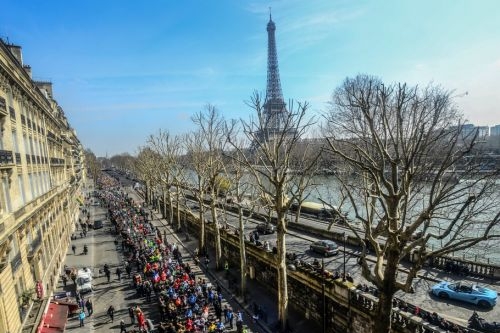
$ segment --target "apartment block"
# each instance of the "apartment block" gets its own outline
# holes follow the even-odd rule
[[[0,332],[12,333],[23,332],[35,332],[42,314],[47,307],[48,297],[56,285],[61,271],[61,267],[70,239],[74,222],[77,221],[85,172],[83,167],[84,151],[75,131],[71,127],[62,109],[53,97],[52,82],[35,82],[31,76],[31,68],[23,63],[21,47],[0,40],[0,264]]]

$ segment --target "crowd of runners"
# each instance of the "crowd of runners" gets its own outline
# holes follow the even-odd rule
[[[158,333],[207,332],[221,332],[235,329],[240,333],[247,330],[243,322],[243,313],[238,308],[234,310],[224,302],[221,288],[201,277],[197,277],[189,263],[184,261],[181,248],[175,243],[166,239],[158,228],[154,227],[148,217],[148,213],[123,190],[116,179],[106,175],[98,181],[98,189],[94,194],[102,206],[107,208],[107,215],[112,225],[110,232],[115,233],[117,246],[120,242],[124,260],[122,266],[137,292],[137,305],[129,308],[130,323],[132,328],[128,332],[153,330],[153,323],[141,309],[141,302],[150,304],[153,302],[157,304],[159,323],[154,328]],[[127,332],[126,324],[122,322],[120,326],[120,332]],[[118,267],[115,273],[121,280],[122,269]],[[109,277],[109,268],[105,266],[106,273]]]

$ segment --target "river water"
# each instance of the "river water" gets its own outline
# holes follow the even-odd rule
[[[332,176],[316,176],[313,183],[317,184],[306,192],[307,197],[306,201],[310,201],[320,203],[325,202],[340,208],[349,218],[352,222],[356,224],[355,214],[352,206],[348,200],[341,202],[340,183]],[[486,199],[493,207],[486,207],[477,214],[470,218],[472,222],[462,230],[456,230],[459,237],[476,236],[484,229],[484,221],[491,221],[500,208],[500,182],[497,182],[496,189]],[[452,253],[453,256],[478,262],[488,263],[500,265],[500,239],[489,240],[484,241],[468,249]],[[447,211],[441,211],[439,217],[431,218],[432,231],[440,235],[450,224],[450,217],[454,215],[455,206]],[[420,193],[421,201],[416,198],[412,209],[416,215],[422,211],[425,201],[425,186],[421,195]],[[439,240],[431,238],[428,245],[430,249],[436,249],[441,248],[446,240]],[[490,234],[500,235],[500,226],[496,225],[490,232]]]
[[[314,185],[307,189],[304,195],[305,201],[309,201],[323,204],[327,207],[325,203],[338,207],[345,213],[353,224],[360,224],[356,221],[353,207],[348,200],[341,202],[340,182],[333,176],[315,176],[312,182]],[[496,187],[485,199],[491,205],[473,216],[470,223],[460,230],[455,230],[451,233],[459,236],[457,237],[476,237],[484,228],[485,221],[491,221],[498,212],[500,208],[500,180],[497,180]],[[451,253],[453,256],[477,262],[488,263],[500,265],[500,239],[483,241],[468,249]],[[449,209],[441,209],[438,215],[431,219],[431,227],[428,229],[435,234],[441,234],[450,225],[450,217],[453,217],[456,212],[456,205]],[[412,201],[412,205],[409,211],[414,216],[418,215],[423,209],[428,190],[427,186],[423,186],[420,193]],[[431,250],[440,248],[446,243],[446,239],[442,240],[431,238],[427,245]],[[490,232],[490,234],[500,235],[500,226],[496,225]],[[194,182],[194,174],[189,174],[187,178]],[[252,178],[249,174],[245,182],[252,183],[249,179]],[[246,194],[253,197],[257,192]],[[359,214],[364,216],[363,211]],[[406,220],[412,221],[411,217]],[[356,201],[359,208],[359,204],[357,199]],[[353,179],[353,183],[357,180]],[[363,202],[360,198],[359,202]]]

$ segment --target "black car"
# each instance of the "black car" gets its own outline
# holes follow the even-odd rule
[[[315,242],[311,243],[310,248],[310,250],[323,255],[326,256],[333,255],[337,255],[339,251],[336,243],[330,240],[320,240]]]
[[[103,221],[99,220],[95,220],[97,221],[94,221],[93,225],[93,229],[98,229],[103,228]]]
[[[269,223],[261,223],[256,226],[256,230],[260,233],[263,234],[273,234],[276,230],[275,231],[275,226]]]

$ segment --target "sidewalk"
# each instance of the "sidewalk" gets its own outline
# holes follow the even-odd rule
[[[248,294],[246,302],[243,298],[234,296],[230,286],[223,270],[216,270],[215,261],[211,259],[207,268],[201,261],[199,266],[203,266],[203,273],[209,277],[213,284],[218,284],[222,287],[224,296],[234,309],[241,309],[245,311],[246,317],[244,321],[254,333],[263,332],[267,333],[278,332],[276,327],[278,319],[277,294],[268,290],[255,280],[247,279],[247,286]],[[152,222],[155,227],[159,227],[162,232],[167,231],[167,238],[175,239],[174,241],[182,246],[189,254],[189,261],[193,268],[195,263],[192,262],[193,254],[198,245],[198,240],[191,236],[187,242],[184,232],[177,234],[173,230],[167,223],[166,219],[162,219],[160,213],[153,211]],[[320,324],[304,318],[304,314],[293,309],[289,309],[288,321],[293,333],[298,333],[321,332]],[[260,306],[265,315],[257,320],[253,320],[252,317],[255,313],[256,306]],[[210,257],[213,258],[215,254],[211,253]],[[146,208],[151,210],[151,206]]]

